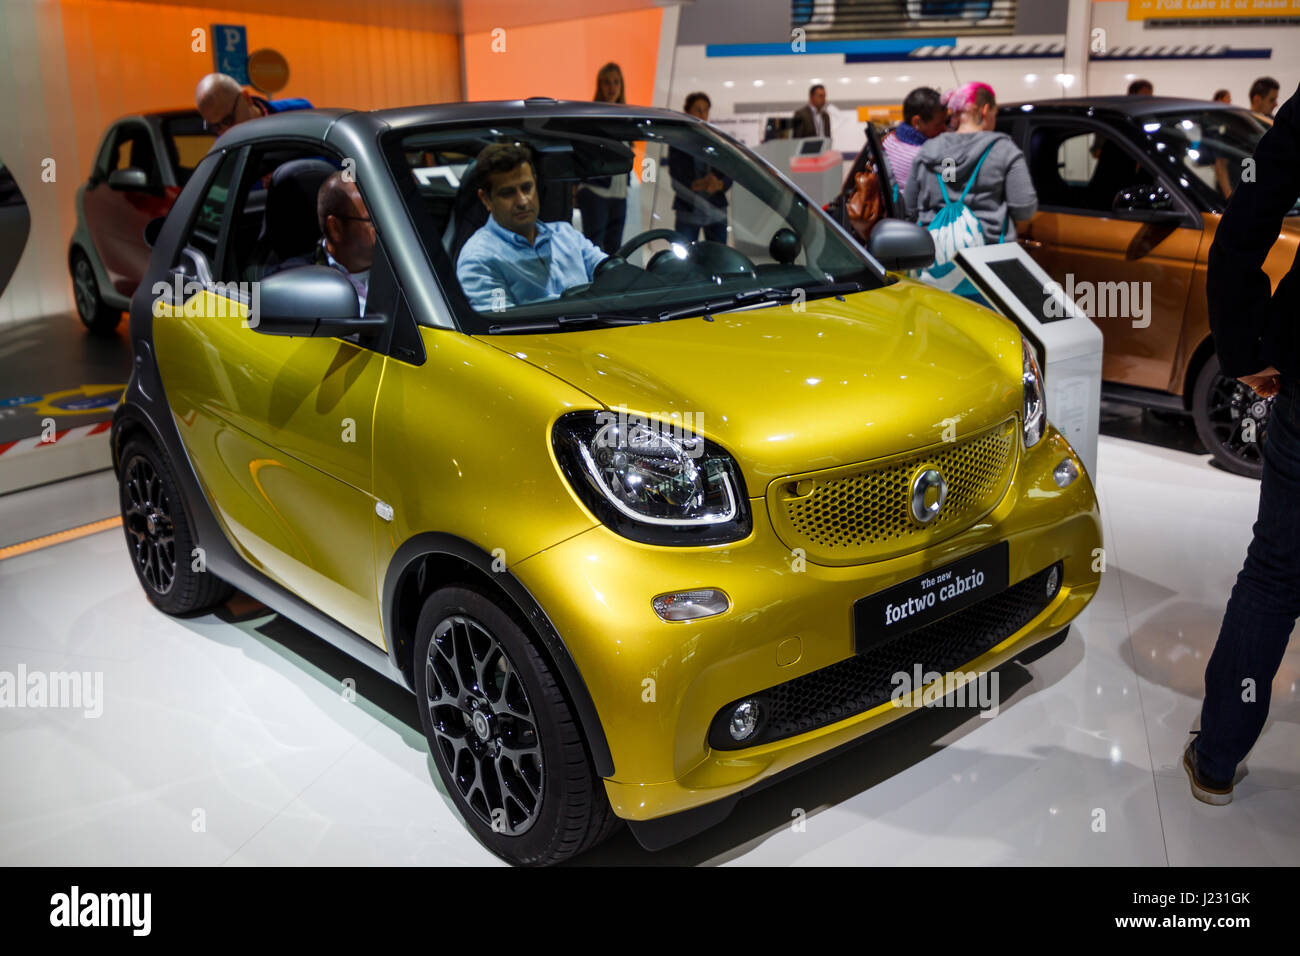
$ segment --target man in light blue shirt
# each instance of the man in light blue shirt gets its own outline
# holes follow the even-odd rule
[[[478,196],[490,213],[489,221],[466,241],[458,257],[457,275],[469,304],[478,312],[497,312],[527,303],[555,299],[568,287],[591,282],[596,265],[606,258],[606,254],[567,222],[540,222],[536,181],[527,150],[512,144],[491,144],[479,153],[474,174],[479,184]]]

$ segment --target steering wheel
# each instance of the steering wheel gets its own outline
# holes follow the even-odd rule
[[[614,253],[614,257],[626,260],[631,253],[642,246],[652,241],[659,239],[682,242],[681,235],[675,230],[664,228],[657,228],[641,232],[627,241]]]
[[[694,280],[701,274],[745,275],[754,276],[756,272],[753,262],[741,252],[722,243],[711,241],[685,241],[676,230],[658,228],[645,231],[633,237],[617,250],[612,258],[624,261],[630,253],[646,243],[659,239],[682,244],[689,250],[684,261],[665,249],[656,254],[646,263],[646,271],[672,281]]]

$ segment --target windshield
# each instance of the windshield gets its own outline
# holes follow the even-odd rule
[[[601,116],[540,118],[474,125],[439,126],[402,134],[388,152],[442,286],[463,330],[490,333],[628,323],[746,307],[769,301],[799,301],[880,286],[884,279],[868,257],[812,204],[735,143],[706,126],[697,123]]]
[[[1257,144],[1268,126],[1248,111],[1207,108],[1188,112],[1153,116],[1144,121],[1143,129],[1154,141],[1157,151],[1169,156],[1183,185],[1200,195],[1211,209],[1222,212],[1228,199],[1247,173]],[[1287,214],[1300,216],[1300,201]]]

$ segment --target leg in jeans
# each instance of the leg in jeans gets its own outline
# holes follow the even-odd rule
[[[695,241],[698,237],[701,225],[697,222],[679,212],[678,212],[675,219],[674,229],[682,239],[683,242],[690,243]]]
[[[579,189],[577,198],[579,209],[582,215],[583,233],[590,241],[603,248],[602,241],[606,229],[607,219],[607,208],[604,199],[587,189]]]
[[[594,240],[607,253],[612,255],[622,245],[624,227],[626,216],[626,199],[608,199],[604,201],[606,208],[606,217],[603,241]]]
[[[704,236],[706,240],[725,244],[727,241],[727,222],[723,220],[712,222],[704,226]]]
[[[1300,611],[1300,480],[1300,427],[1296,381],[1283,377],[1281,389],[1273,404],[1262,449],[1264,463],[1258,515],[1244,565],[1232,590],[1215,648],[1207,665],[1199,734],[1195,743],[1200,767],[1209,779],[1228,782],[1261,733],[1268,714],[1272,684]],[[1246,695],[1246,681],[1253,681],[1254,695]]]

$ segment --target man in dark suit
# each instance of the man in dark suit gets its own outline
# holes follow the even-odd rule
[[[794,113],[792,138],[802,138],[818,136],[829,137],[831,133],[830,118],[825,108],[827,97],[825,87],[821,84],[815,84],[809,90],[809,103]]]
[[[1254,156],[1254,176],[1243,176],[1218,226],[1208,259],[1207,302],[1216,351],[1224,375],[1237,377],[1262,397],[1274,397],[1262,446],[1263,469],[1258,515],[1244,564],[1232,590],[1215,647],[1208,662],[1199,734],[1186,748],[1183,761],[1195,798],[1215,805],[1231,802],[1236,768],[1256,742],[1268,716],[1271,686],[1300,612],[1300,454],[1300,344],[1295,330],[1300,313],[1300,254],[1273,293],[1263,265],[1300,190],[1300,93],[1299,89],[1278,111],[1275,124],[1259,141]]]

